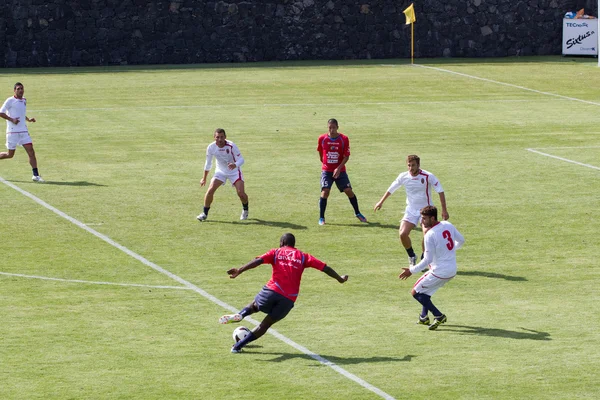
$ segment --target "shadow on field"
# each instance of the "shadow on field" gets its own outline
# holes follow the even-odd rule
[[[527,279],[523,277],[516,276],[512,276],[503,274],[489,272],[477,271],[458,271],[456,275],[469,276],[479,276],[489,278],[493,278],[502,279],[510,281],[527,281]]]
[[[458,325],[445,325],[442,327],[446,330],[462,334],[479,335],[485,336],[500,337],[511,339],[540,340],[547,341],[552,340],[549,333],[522,328],[519,328],[527,332],[514,331],[499,329]]]
[[[407,355],[401,358],[397,357],[378,356],[372,357],[343,357],[323,355],[320,357],[339,365],[345,365],[380,362],[410,362],[416,355]],[[263,361],[268,362],[283,362],[288,360],[300,358],[303,359],[317,361],[316,359],[307,354],[289,353],[259,352],[253,352],[253,354],[273,355],[277,356],[272,359]]]
[[[329,225],[334,226],[346,226],[351,227],[368,228],[372,228],[395,229],[395,230],[399,229],[399,225],[397,224],[391,225],[393,224],[382,224],[378,222],[374,222],[362,223],[359,222],[351,224],[333,223],[331,223],[327,222],[325,226]]]
[[[80,181],[65,182],[53,181],[46,181],[43,183],[37,183],[30,181],[20,181],[15,180],[10,182],[19,183],[29,183],[37,185],[46,185],[69,186],[93,186],[106,187],[107,185],[92,183],[94,182]]]
[[[259,225],[270,226],[289,229],[302,230],[306,230],[307,228],[306,226],[280,221],[268,221],[255,218],[250,218],[245,221],[224,221],[208,220],[202,223],[218,223],[240,225]]]

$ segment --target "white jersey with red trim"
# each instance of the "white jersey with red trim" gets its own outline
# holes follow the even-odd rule
[[[221,148],[217,147],[216,141],[207,146],[206,155],[206,160],[204,168],[205,171],[211,171],[213,157],[217,159],[216,168],[216,172],[228,173],[226,174],[237,172],[244,162],[244,160],[237,146],[232,142],[226,139],[226,144]],[[233,170],[229,170],[228,165],[230,163],[234,163],[237,167]]]
[[[6,133],[24,133],[28,132],[26,121],[26,99],[24,98],[19,99],[13,96],[6,99],[6,100],[0,109],[0,112],[7,114],[10,118],[18,118],[20,123],[15,124],[7,120],[7,128]]]
[[[432,188],[438,193],[444,192],[441,184],[433,174],[424,170],[419,170],[417,176],[412,176],[409,171],[401,173],[390,186],[387,191],[392,194],[402,186],[404,186],[406,191],[406,200],[407,208],[418,210],[433,203],[431,196],[431,190]]]
[[[465,240],[461,233],[448,221],[440,221],[426,232],[424,239],[424,246],[425,248],[424,257],[419,263],[409,268],[412,274],[421,271],[429,265],[432,274],[437,277],[445,279],[454,277],[457,271],[456,256],[456,250],[460,248],[464,244]]]

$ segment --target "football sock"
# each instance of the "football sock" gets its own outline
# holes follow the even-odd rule
[[[320,213],[320,218],[324,218],[325,216],[325,212],[327,205],[327,198],[320,197],[319,203]]]
[[[32,168],[33,174],[35,176],[39,176],[38,168]]]
[[[356,215],[360,213],[358,205],[357,197],[355,196],[351,198],[349,198],[349,200],[354,209]]]
[[[247,336],[235,344],[234,347],[237,350],[239,350],[245,346],[249,343],[255,340],[256,340],[256,338],[253,332],[250,332]]]
[[[421,293],[416,293],[413,297],[420,303],[424,306],[422,307],[425,308],[429,311],[435,316],[439,316],[443,314],[435,307],[431,301],[431,296]]]
[[[248,203],[244,204],[242,202],[243,210],[249,211],[248,210]]]
[[[427,317],[428,313],[428,309],[424,306],[422,307],[422,311],[420,315],[423,319]]]
[[[203,211],[205,215],[208,215],[208,213],[210,209],[210,207],[203,207]]]
[[[251,308],[249,307],[245,307],[238,313],[241,315],[245,318],[247,316],[253,314],[253,312]]]
[[[411,247],[407,249],[406,250],[406,251],[409,257],[416,257],[415,253],[412,247]]]

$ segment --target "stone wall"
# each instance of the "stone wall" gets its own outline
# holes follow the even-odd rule
[[[266,61],[277,60],[401,58],[410,57],[410,25],[406,25],[402,10],[410,4],[410,0],[229,0],[225,1],[181,0],[159,1],[127,0],[0,0],[0,67],[76,66],[105,65]],[[587,14],[596,15],[596,0],[415,0],[417,21],[415,25],[415,57],[497,57],[519,55],[549,55],[561,53],[562,19],[564,13],[585,7]]]

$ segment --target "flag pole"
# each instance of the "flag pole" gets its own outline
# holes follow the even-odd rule
[[[411,23],[411,65],[415,64],[414,63],[414,23]]]

